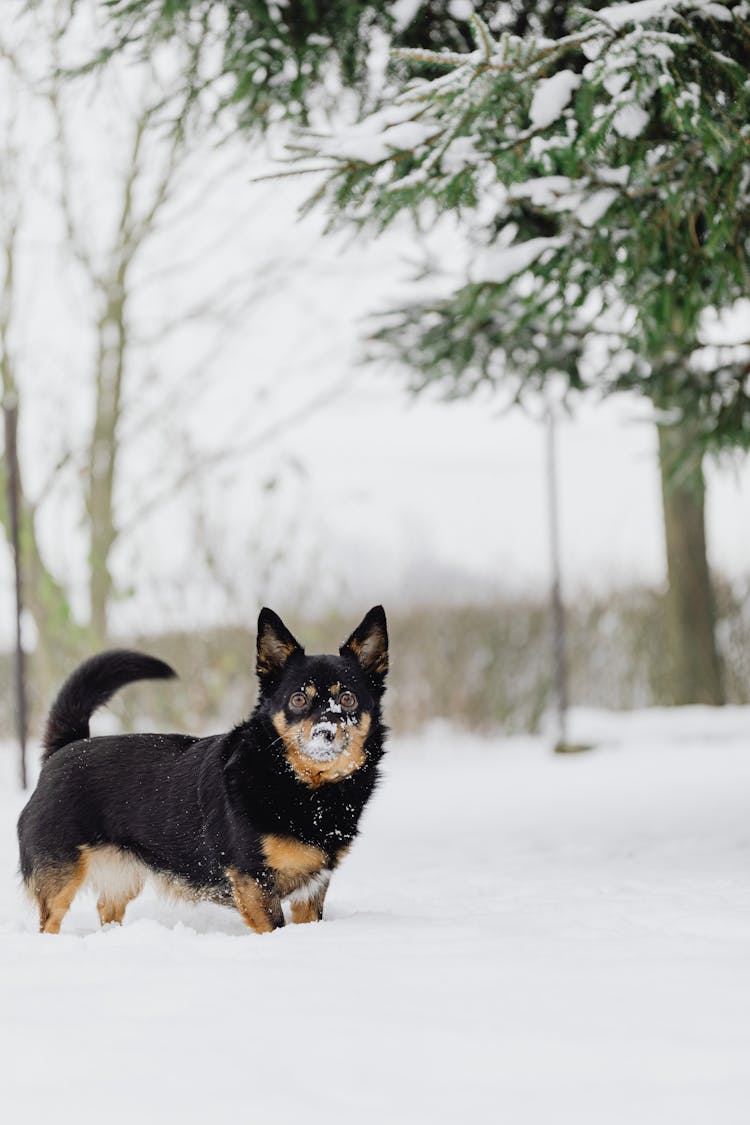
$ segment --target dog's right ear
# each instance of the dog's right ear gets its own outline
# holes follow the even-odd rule
[[[270,609],[263,607],[260,612],[258,620],[256,671],[262,687],[270,686],[279,676],[294,653],[304,654],[304,650],[284,624],[280,617]]]

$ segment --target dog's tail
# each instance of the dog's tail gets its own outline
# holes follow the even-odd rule
[[[78,667],[64,683],[50,710],[42,742],[42,761],[46,761],[53,753],[69,743],[89,736],[89,720],[93,712],[108,701],[117,690],[132,682],[145,679],[172,679],[177,675],[168,664],[156,658],[129,650],[110,650],[87,660]]]

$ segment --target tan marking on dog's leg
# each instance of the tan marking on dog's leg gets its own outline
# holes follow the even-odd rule
[[[121,924],[125,913],[127,902],[121,902],[115,903],[109,900],[99,898],[97,902],[97,909],[102,927],[111,923]]]
[[[246,925],[257,933],[267,933],[284,924],[283,913],[278,895],[262,886],[255,878],[228,867],[227,873],[232,889],[235,904]]]
[[[115,899],[104,897],[100,897],[97,902],[97,908],[102,926],[112,923],[121,924],[128,904],[136,898],[142,888],[142,884],[136,892],[126,897],[125,896]]]
[[[292,923],[303,923],[316,922],[322,920],[324,903],[330,880],[331,872],[327,869],[322,871],[292,893],[289,897]]]
[[[40,915],[40,932],[57,934],[77,892],[86,878],[88,863],[86,854],[81,854],[79,859],[61,868],[36,873],[33,878],[33,892],[38,902]]]
[[[322,917],[322,909],[317,906],[313,900],[308,900],[304,903],[293,903],[291,907],[291,916],[292,922],[297,924],[302,923],[319,922]]]

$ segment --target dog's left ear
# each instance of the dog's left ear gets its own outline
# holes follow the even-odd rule
[[[262,686],[269,684],[278,677],[294,653],[304,654],[304,650],[274,611],[264,607],[261,611],[258,619],[256,671]]]
[[[388,636],[385,611],[379,604],[370,610],[339,651],[341,656],[353,655],[376,687],[381,687],[388,670]]]

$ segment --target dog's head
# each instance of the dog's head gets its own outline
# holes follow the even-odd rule
[[[380,716],[380,704],[388,668],[388,639],[385,613],[381,605],[370,610],[336,655],[308,656],[277,614],[266,608],[261,611],[258,623],[257,652],[257,672],[260,684],[259,711],[269,718],[277,734],[288,764],[299,780],[313,788],[351,775],[366,762],[368,737]]]

